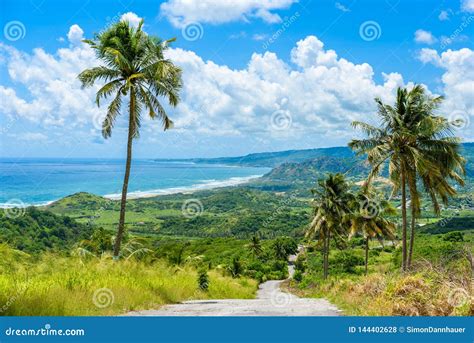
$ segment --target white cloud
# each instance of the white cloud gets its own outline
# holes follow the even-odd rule
[[[122,21],[128,21],[132,27],[138,27],[139,24],[142,19],[141,17],[140,17],[136,14],[132,12],[128,12],[124,14],[120,17],[121,22]]]
[[[419,29],[414,33],[415,39],[414,37],[415,42],[420,43],[428,44],[430,45],[436,42],[437,41],[436,37],[433,36],[431,32],[420,29]]]
[[[333,50],[323,50],[323,44],[314,35],[300,41],[292,52],[292,60],[301,68],[297,70],[280,59],[275,53],[253,54],[246,69],[232,70],[226,66],[218,65],[211,61],[204,61],[193,52],[177,49],[170,50],[167,56],[183,68],[184,84],[182,96],[183,102],[178,108],[180,114],[176,119],[176,128],[216,135],[249,135],[254,139],[290,139],[296,135],[302,139],[317,133],[321,139],[333,140],[335,136],[342,139],[353,134],[349,127],[350,120],[367,118],[368,113],[373,113],[375,108],[373,98],[379,96],[387,100],[392,100],[395,88],[404,84],[401,75],[394,73],[384,75],[384,84],[376,84],[373,78],[373,71],[369,64],[354,64],[342,58],[338,58]],[[292,115],[292,127],[284,132],[273,132],[270,122],[272,113],[280,110]]]
[[[438,18],[440,21],[444,21],[449,20],[449,12],[445,10],[442,10],[438,16]]]
[[[474,12],[474,0],[462,0],[461,8],[463,11],[470,12]]]
[[[316,36],[309,36],[297,42],[291,53],[291,63],[285,62],[283,57],[271,52],[253,53],[245,69],[232,69],[227,66],[204,60],[194,52],[176,48],[167,50],[167,57],[183,68],[183,81],[182,100],[178,107],[169,112],[175,123],[175,129],[170,134],[189,138],[222,136],[228,142],[244,136],[247,141],[270,146],[275,142],[280,142],[284,146],[314,146],[342,144],[354,135],[349,125],[352,120],[370,120],[374,118],[375,108],[373,99],[376,95],[388,102],[393,101],[396,88],[400,86],[410,86],[399,73],[383,74],[383,82],[375,82],[373,67],[366,63],[357,64],[338,56],[334,50],[325,49],[324,44]],[[0,43],[0,56],[4,61],[10,79],[16,87],[0,85],[0,116],[16,117],[44,128],[62,126],[58,130],[66,136],[70,133],[83,132],[90,138],[89,130],[98,136],[98,131],[93,128],[93,119],[104,114],[104,105],[99,110],[94,103],[96,88],[82,90],[76,75],[84,69],[98,64],[94,53],[87,45],[81,44],[59,49],[54,53],[48,53],[41,49],[34,49],[32,53],[26,53]],[[443,78],[446,107],[464,110],[472,109],[472,94],[474,66],[471,49],[448,51],[440,55],[432,49],[423,49],[419,57],[426,63],[433,63],[447,70]],[[272,114],[276,111],[291,115],[292,125],[287,131],[274,131],[271,124]],[[144,134],[153,137],[161,123],[148,121],[143,126]]]
[[[253,40],[259,41],[263,41],[267,39],[268,37],[268,35],[266,34],[254,34],[252,37]]]
[[[75,24],[71,26],[67,35],[68,39],[71,44],[77,45],[81,43],[83,39],[83,36],[84,32],[79,25]]]
[[[439,63],[439,57],[437,51],[433,49],[428,48],[424,48],[422,49],[421,49],[418,55],[418,58],[421,62],[426,63],[432,63],[438,65]]]
[[[78,44],[78,39],[84,34],[78,25],[72,25],[67,36],[72,43],[69,48],[58,49],[55,54],[50,54],[38,47],[30,54],[22,52],[12,47],[0,43],[0,55],[4,58],[10,80],[19,85],[18,89],[25,88],[27,96],[22,96],[13,88],[0,85],[0,113],[8,115],[14,115],[45,126],[62,126],[67,122],[68,126],[73,127],[81,123],[91,123],[91,119],[98,109],[88,105],[93,97],[94,89],[82,90],[77,77],[78,73],[84,69],[98,64],[94,52],[84,44]]]
[[[345,6],[339,2],[336,2],[335,5],[336,8],[343,12],[350,12],[350,9]]]
[[[258,18],[268,23],[276,23],[281,22],[281,17],[271,11],[289,8],[297,0],[267,0],[263,1],[259,0],[221,1],[211,0],[189,1],[190,0],[169,0],[161,4],[160,9],[160,15],[165,16],[175,27],[182,27],[190,22],[195,22],[215,24],[219,24],[236,21],[248,21],[252,18]]]
[[[443,89],[446,99],[443,105],[443,111],[448,115],[454,112],[460,112],[469,117],[471,122],[473,121],[474,111],[474,51],[467,48],[463,48],[459,50],[448,50],[440,54],[436,51],[432,49],[423,49],[418,57],[425,63],[431,63],[445,70],[442,76]],[[474,135],[471,127],[469,139],[474,139]],[[468,135],[467,129],[463,132]]]

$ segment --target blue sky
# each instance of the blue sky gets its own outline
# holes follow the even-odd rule
[[[473,0],[433,1],[354,1],[257,0],[221,1],[204,0],[194,2],[175,0],[161,2],[148,0],[92,1],[5,0],[1,2],[0,93],[1,157],[122,157],[125,150],[125,120],[119,121],[111,139],[103,140],[98,129],[105,110],[93,104],[93,90],[81,90],[75,77],[82,69],[98,64],[91,51],[81,43],[81,38],[89,38],[112,22],[126,18],[132,23],[143,17],[147,33],[165,38],[178,38],[168,56],[183,68],[184,85],[181,104],[168,112],[177,125],[175,129],[164,133],[157,122],[145,121],[140,138],[134,143],[136,157],[180,157],[241,155],[256,152],[344,145],[355,134],[348,125],[355,119],[374,120],[373,97],[378,96],[390,103],[397,87],[423,83],[432,94],[445,94],[446,100],[440,112],[448,117],[463,119],[466,123],[457,133],[467,141],[473,141],[474,54],[473,50],[474,4]]]

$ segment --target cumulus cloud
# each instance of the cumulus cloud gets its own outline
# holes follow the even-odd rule
[[[276,23],[281,22],[281,17],[272,11],[289,8],[297,0],[265,0],[267,1],[255,0],[223,1],[207,0],[196,1],[178,0],[169,0],[161,4],[160,9],[160,15],[165,16],[175,27],[181,27],[190,22],[195,22],[215,24],[219,24],[236,21],[248,21],[252,18],[257,18],[269,23]]]
[[[420,43],[429,44],[429,45],[433,44],[438,40],[433,35],[431,32],[420,29],[419,29],[415,32],[414,37],[415,42]]]
[[[126,21],[130,23],[130,25],[134,27],[138,27],[139,24],[142,19],[141,17],[140,17],[136,14],[132,12],[128,12],[124,14],[120,17],[121,22],[122,21]]]
[[[179,49],[170,50],[167,56],[183,68],[184,83],[183,102],[179,107],[180,115],[176,121],[176,128],[188,128],[196,132],[204,132],[215,135],[244,134],[253,133],[263,139],[269,138],[288,139],[295,136],[304,137],[305,133],[331,137],[336,133],[347,138],[352,133],[348,125],[351,120],[367,118],[368,114],[374,112],[374,97],[379,96],[387,100],[393,100],[394,89],[404,84],[401,74],[384,74],[384,84],[376,84],[373,78],[373,71],[369,64],[354,64],[338,56],[333,50],[324,50],[322,42],[316,36],[310,36],[303,40],[299,41],[291,53],[292,59],[298,68],[288,65],[274,53],[253,54],[246,68],[241,70],[233,70],[225,66],[202,60],[199,56],[192,52]],[[284,132],[274,132],[271,123],[272,116],[277,110],[292,116],[292,126]]]
[[[474,12],[474,0],[462,0],[461,7],[462,10],[470,13]]]
[[[71,26],[67,35],[69,42],[76,45],[81,43],[83,39],[83,36],[84,32],[80,26],[76,24],[75,24]]]
[[[14,115],[36,123],[40,123],[46,126],[61,126],[67,122],[71,127],[81,123],[90,123],[91,117],[97,113],[97,109],[88,105],[93,97],[94,89],[82,90],[76,75],[84,69],[97,64],[94,52],[87,46],[83,44],[73,44],[68,48],[61,48],[54,54],[50,54],[40,48],[35,48],[31,54],[22,52],[12,47],[0,43],[0,54],[5,60],[8,73],[10,80],[19,85],[24,86],[27,91],[28,96],[23,97],[12,88],[0,85],[0,112],[7,115]],[[69,31],[68,37],[70,41],[76,43],[82,35],[82,31],[77,25],[73,25]]]
[[[474,115],[474,99],[473,95],[474,89],[474,51],[467,48],[463,48],[459,50],[448,50],[440,54],[436,50],[430,49],[423,49],[419,55],[419,59],[425,63],[430,63],[445,70],[442,76],[443,89],[446,99],[443,105],[443,109],[447,116],[455,112],[460,113],[469,118],[471,122]],[[474,139],[473,133],[471,131],[469,139]],[[465,134],[468,134],[466,129]]]
[[[376,95],[389,103],[393,101],[396,88],[400,86],[412,86],[398,73],[383,74],[383,82],[376,82],[372,67],[366,63],[357,64],[338,56],[335,50],[326,49],[322,41],[314,36],[309,36],[297,42],[290,53],[292,62],[286,62],[284,57],[271,52],[254,53],[244,68],[236,69],[208,60],[204,60],[194,52],[178,48],[168,49],[167,56],[183,69],[183,89],[181,95],[182,100],[176,109],[169,110],[176,126],[169,135],[182,135],[179,139],[195,140],[197,136],[208,139],[207,146],[211,146],[214,136],[225,137],[226,142],[242,137],[260,147],[265,146],[275,148],[276,141],[283,147],[293,146],[304,147],[343,144],[355,134],[348,124],[353,120],[372,120],[376,111],[373,99]],[[94,124],[105,112],[104,107],[98,109],[94,103],[96,88],[82,90],[76,76],[83,69],[99,64],[93,52],[86,44],[74,45],[49,53],[39,48],[30,53],[22,52],[10,46],[0,44],[0,56],[4,61],[10,80],[20,88],[0,84],[0,116],[17,117],[27,122],[35,123],[39,127],[60,127],[60,132],[91,132],[97,137],[99,133]],[[449,50],[440,55],[433,49],[423,49],[419,58],[425,63],[432,63],[446,70],[442,79],[446,98],[446,106],[472,112],[473,62],[472,50],[467,49],[453,51]],[[275,130],[272,120],[276,112],[291,117],[291,124],[286,130]],[[157,133],[160,122],[147,121],[143,126],[144,133]]]

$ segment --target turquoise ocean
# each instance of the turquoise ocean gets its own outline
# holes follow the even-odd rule
[[[111,198],[117,198],[121,192],[124,170],[124,160],[106,159],[10,159],[2,158],[0,162],[0,207],[7,207],[18,204],[33,205],[43,205],[78,192],[87,192]],[[150,159],[133,160],[128,192],[130,197],[142,197],[237,185],[262,175],[269,171],[269,168],[262,168],[176,162],[169,161],[163,162]]]

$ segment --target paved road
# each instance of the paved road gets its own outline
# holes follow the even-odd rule
[[[130,316],[338,316],[341,312],[333,305],[325,299],[300,298],[294,295],[281,291],[280,286],[283,281],[279,280],[272,280],[262,283],[259,287],[256,299],[246,300],[238,299],[206,300],[186,301],[179,304],[167,305],[157,310],[134,311],[126,314]],[[292,256],[290,259],[289,272],[291,277],[294,271],[292,263],[296,257]]]

